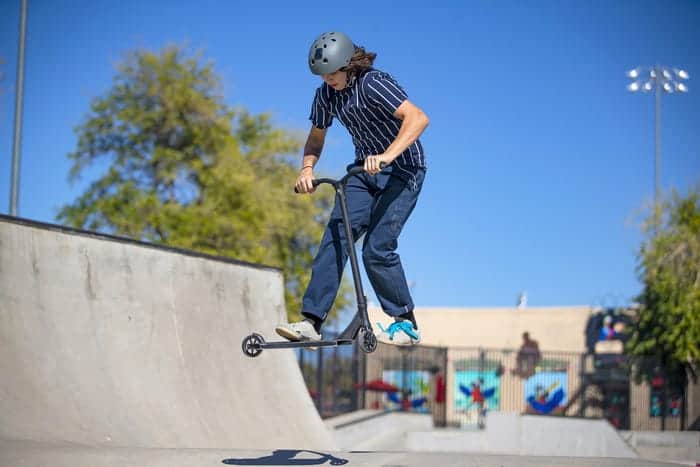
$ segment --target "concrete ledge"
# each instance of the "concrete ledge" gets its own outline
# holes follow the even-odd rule
[[[640,456],[647,459],[658,460],[671,461],[688,465],[695,466],[696,462],[700,461],[700,432],[670,432],[648,431],[625,431],[620,433],[621,437],[626,440],[629,445],[633,447]]]
[[[429,451],[470,452],[538,456],[612,457],[619,458],[637,458],[636,454],[606,421],[594,420],[564,419],[560,417],[522,416],[515,414],[493,412],[487,416],[486,430],[473,432],[457,430],[444,430],[428,432],[411,432],[406,437],[406,449],[414,451]]]
[[[700,432],[681,432],[659,431],[621,431],[620,434],[632,447],[643,446],[676,447],[681,447],[700,448]]]
[[[334,424],[339,427],[331,432],[337,446],[342,450],[404,450],[407,436],[411,431],[423,431],[432,429],[432,417],[428,414],[417,414],[397,412],[390,412],[360,411],[362,412],[345,415],[345,423],[337,423],[339,420],[326,421],[328,427]],[[347,423],[354,417],[357,421],[353,423]]]
[[[326,426],[329,430],[340,429],[350,425],[374,418],[383,416],[388,414],[389,412],[381,410],[360,410],[325,419],[323,421]]]

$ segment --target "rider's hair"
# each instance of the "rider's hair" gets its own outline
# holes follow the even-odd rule
[[[340,70],[347,72],[349,78],[359,76],[366,70],[372,67],[372,66],[377,54],[373,52],[367,52],[364,47],[355,45],[355,51],[350,61],[349,65],[345,66]]]

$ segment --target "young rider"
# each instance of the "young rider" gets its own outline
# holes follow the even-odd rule
[[[354,45],[348,36],[339,32],[329,32],[320,35],[313,43],[309,52],[308,61],[311,72],[321,77],[324,83],[317,88],[313,101],[310,118],[312,126],[305,145],[301,171],[296,181],[296,190],[301,193],[313,193],[313,169],[320,157],[328,128],[336,118],[350,132],[355,148],[355,161],[349,166],[362,165],[365,172],[351,177],[346,188],[347,202],[354,242],[364,234],[362,257],[366,272],[383,311],[394,320],[386,329],[380,325],[381,332],[376,336],[380,342],[402,345],[417,344],[421,339],[413,312],[414,306],[397,249],[399,235],[417,202],[426,172],[425,155],[419,137],[430,121],[422,110],[408,100],[406,93],[391,75],[372,67],[376,54]],[[321,340],[321,327],[336,297],[347,258],[345,233],[337,199],[312,266],[312,274],[302,302],[302,321],[278,326],[275,332],[290,340]]]

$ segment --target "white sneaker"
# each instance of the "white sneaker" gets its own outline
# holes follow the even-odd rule
[[[320,341],[322,338],[321,334],[316,332],[313,325],[309,321],[303,320],[299,322],[278,325],[275,330],[279,335],[291,341]]]
[[[419,330],[414,327],[411,321],[406,320],[402,321],[396,321],[393,323],[385,330],[380,323],[376,323],[381,331],[377,336],[377,340],[386,344],[399,345],[414,345],[419,343],[421,339]]]

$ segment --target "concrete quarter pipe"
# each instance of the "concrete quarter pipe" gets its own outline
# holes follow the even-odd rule
[[[218,259],[1,216],[0,225],[0,439],[110,447],[278,449],[288,447],[307,449],[333,449],[333,443],[314,408],[291,350],[269,352],[255,360],[242,356],[240,340],[252,330],[268,330],[285,317],[282,275],[278,270]]]

